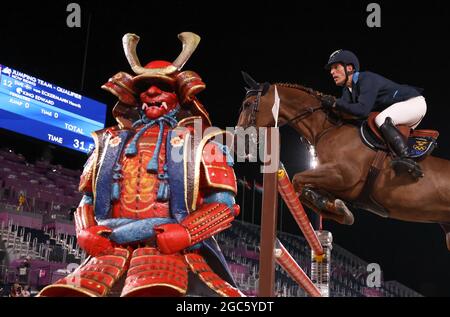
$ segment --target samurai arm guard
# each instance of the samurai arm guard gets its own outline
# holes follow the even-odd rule
[[[204,204],[201,208],[185,218],[181,223],[182,226],[186,228],[190,236],[191,242],[191,246],[218,233],[230,227],[233,220],[239,213],[239,206],[235,204],[231,208],[224,204],[220,203]]]
[[[177,252],[194,245],[230,227],[233,220],[239,213],[239,206],[235,204],[231,208],[222,203],[210,203],[204,205],[194,212],[186,217],[180,224],[167,224],[156,227],[155,230],[157,233],[157,244],[161,252],[168,254]]]

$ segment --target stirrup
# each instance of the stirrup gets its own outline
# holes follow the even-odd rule
[[[419,164],[413,160],[408,158],[402,158],[396,157],[398,158],[393,158],[391,162],[391,165],[394,170],[398,175],[400,174],[407,173],[417,180],[418,179],[424,177],[424,174]]]

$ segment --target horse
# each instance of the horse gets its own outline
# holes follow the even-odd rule
[[[249,127],[274,127],[275,121],[272,111],[276,86],[280,100],[278,126],[287,125],[296,130],[310,146],[314,146],[319,164],[316,168],[307,170],[294,175],[292,182],[297,193],[301,193],[304,189],[311,189],[312,196],[304,195],[309,201],[306,205],[326,218],[345,224],[352,224],[351,214],[343,202],[375,213],[381,216],[405,221],[441,224],[446,236],[447,247],[450,251],[450,161],[429,155],[419,162],[425,175],[419,179],[412,179],[408,174],[396,174],[390,165],[392,158],[387,155],[379,163],[379,174],[372,182],[370,195],[373,205],[358,201],[369,177],[370,166],[378,153],[364,144],[360,136],[360,127],[350,120],[345,120],[345,114],[321,105],[325,95],[312,89],[297,84],[281,83],[274,84],[257,82],[247,74],[243,73],[247,86],[247,93],[242,103],[237,126],[245,129]],[[321,193],[326,197],[335,197],[338,208],[325,210],[311,205],[312,197]],[[380,208],[373,208],[374,204]]]

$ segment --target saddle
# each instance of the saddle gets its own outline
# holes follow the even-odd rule
[[[358,198],[352,204],[354,208],[359,208],[370,211],[383,217],[388,217],[388,211],[375,200],[372,196],[373,187],[385,160],[390,151],[375,123],[375,119],[379,112],[371,112],[367,120],[362,123],[360,129],[360,134],[362,142],[367,146],[377,152],[372,162],[363,188]],[[411,130],[409,126],[400,125],[396,127],[408,141],[408,158],[418,161],[422,160],[432,152],[436,148],[439,132],[434,130]]]
[[[410,127],[403,125],[399,125],[397,128],[407,140],[409,156],[407,157],[415,160],[420,161],[432,152],[437,147],[437,139],[439,135],[439,132],[435,130],[411,130]],[[367,120],[362,123],[360,130],[360,135],[364,144],[374,150],[389,152],[389,150],[375,123],[375,119],[379,112],[371,112]]]

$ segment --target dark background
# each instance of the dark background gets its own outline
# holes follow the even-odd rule
[[[313,1],[309,4],[304,1],[226,1],[209,4],[204,1],[172,1],[78,2],[82,9],[82,28],[67,28],[66,23],[68,1],[61,1],[26,3],[15,1],[2,2],[0,24],[0,63],[108,104],[107,126],[115,124],[110,112],[116,99],[99,87],[118,71],[132,72],[123,53],[121,39],[125,33],[132,32],[142,36],[137,51],[143,64],[154,59],[175,60],[180,50],[180,44],[176,37],[179,32],[192,31],[203,37],[200,45],[185,67],[199,72],[208,87],[199,97],[207,108],[215,125],[223,128],[236,125],[239,107],[245,91],[240,71],[244,69],[260,81],[299,83],[327,93],[340,94],[323,67],[330,53],[341,48],[351,49],[359,56],[362,70],[370,70],[381,74],[395,81],[425,88],[428,112],[420,127],[440,130],[439,147],[433,154],[450,160],[450,132],[448,102],[449,53],[444,46],[450,29],[450,6],[443,1],[410,2],[402,1],[378,2],[381,6],[381,28],[369,28],[366,24],[368,1]],[[327,222],[324,227],[333,231],[335,242],[367,261],[381,264],[386,280],[397,280],[427,296],[450,296],[450,252],[446,250],[444,233],[437,224],[416,224],[381,218],[363,211],[355,211],[355,224],[349,227]],[[53,162],[79,170],[86,158],[84,154],[56,147],[0,129],[0,145],[12,147],[32,161],[44,155],[52,157]],[[308,167],[308,157],[298,135],[287,128],[282,128],[282,159],[291,175]],[[261,182],[257,164],[236,164],[237,176]],[[299,234],[296,224],[285,209],[283,216],[283,230]],[[245,220],[251,221],[251,194],[249,190],[246,194]],[[259,223],[259,211],[254,216]]]

